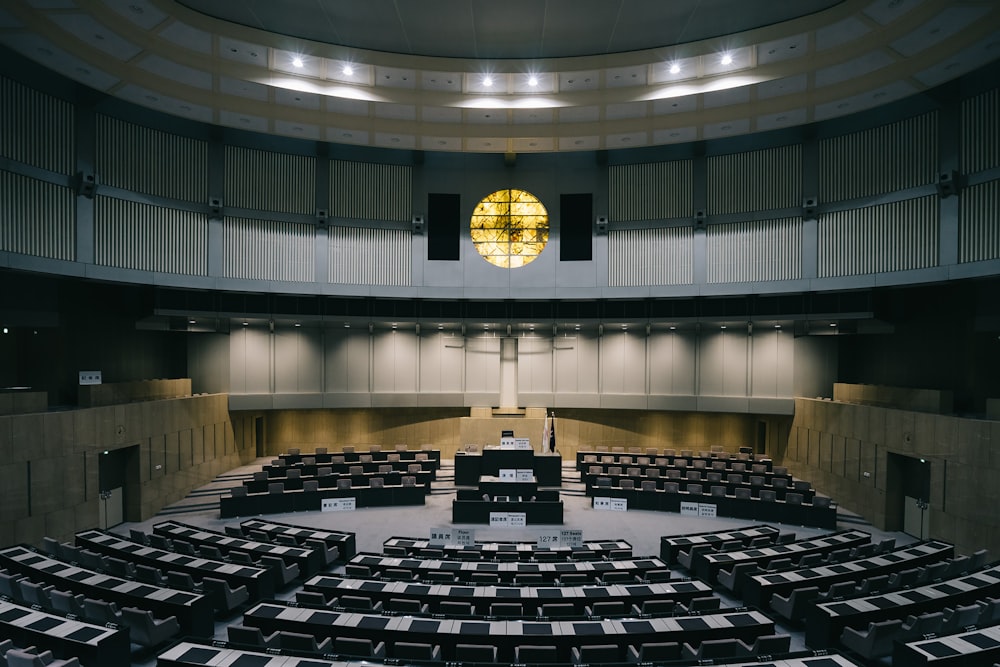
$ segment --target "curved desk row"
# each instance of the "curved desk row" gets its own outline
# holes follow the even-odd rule
[[[698,544],[705,544],[718,545],[737,541],[746,546],[758,539],[765,538],[769,543],[773,543],[778,539],[780,532],[777,528],[767,525],[759,525],[731,531],[715,531],[674,536],[662,536],[660,540],[660,557],[669,565],[675,564],[677,552],[686,551],[691,547]]]
[[[382,487],[359,486],[348,488],[321,488],[315,491],[295,490],[278,493],[254,493],[241,496],[220,496],[220,517],[225,518],[305,511],[321,511],[323,499],[338,498],[354,498],[358,507],[377,507],[407,505],[424,505],[428,487],[423,485],[402,486],[388,485]]]
[[[535,541],[525,542],[477,542],[473,545],[432,545],[429,540],[422,538],[400,537],[393,536],[384,542],[383,547],[396,547],[404,549],[408,555],[418,557],[429,557],[454,556],[472,551],[480,553],[483,560],[518,560],[527,561],[534,560],[539,553],[554,554],[561,560],[572,560],[575,553],[586,554],[588,558],[598,558],[632,556],[632,545],[625,540],[594,540],[584,541],[580,547],[557,546],[539,548]],[[498,557],[498,554],[508,554],[507,558]]]

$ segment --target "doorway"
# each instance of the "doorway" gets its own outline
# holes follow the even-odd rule
[[[899,530],[919,539],[929,539],[929,507],[931,499],[931,489],[930,480],[931,464],[928,460],[899,454],[889,453],[887,457],[886,505],[886,530]]]
[[[135,445],[114,450],[106,450],[99,455],[99,494],[98,498],[99,508],[99,527],[103,529],[111,528],[125,521],[139,521],[141,513],[139,486],[139,446]]]

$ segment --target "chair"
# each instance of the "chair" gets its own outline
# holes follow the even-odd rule
[[[599,601],[585,607],[586,613],[590,617],[611,618],[624,616],[628,611],[624,602],[620,601]]]
[[[701,472],[697,470],[690,470],[685,473],[685,477],[687,480],[697,482],[702,480]]]
[[[176,547],[172,540],[160,535],[153,533],[149,533],[147,536],[149,546],[163,550],[171,551],[176,549]]]
[[[444,571],[432,571],[425,574],[427,581],[438,583],[454,583],[456,579],[454,572]]]
[[[831,505],[831,500],[829,497],[821,496],[814,496],[811,504],[815,508],[829,508]]]
[[[500,583],[500,578],[498,573],[494,572],[473,572],[471,575],[470,580],[473,584],[480,585],[494,585]]]
[[[220,561],[225,560],[225,558],[221,551],[215,545],[209,545],[203,544],[198,546],[198,552],[203,558]]]
[[[174,539],[172,540],[173,546],[173,550],[180,554],[194,557],[198,556],[192,544],[183,540]],[[150,534],[151,541],[155,534]]]
[[[84,610],[84,616],[87,621],[100,625],[113,624],[118,625],[122,625],[122,615],[115,603],[89,598],[85,598],[83,602]]]
[[[544,645],[540,646],[532,645],[523,645],[515,647],[515,661],[522,664],[533,663],[551,663],[558,662],[558,654],[557,647],[553,645]]]
[[[366,463],[373,463],[373,456],[370,454],[359,454],[358,461],[363,464]]]
[[[135,565],[135,577],[137,581],[161,587],[167,587],[168,583],[166,579],[158,568],[141,564]]]
[[[440,646],[423,643],[407,642],[394,642],[392,649],[392,658],[400,660],[441,661],[441,653]]]
[[[382,573],[382,578],[386,580],[395,581],[413,581],[415,577],[412,571],[400,568],[387,568]]]
[[[620,488],[623,490],[634,490],[635,486],[635,483],[633,479],[622,479],[620,483]]]
[[[223,527],[227,536],[243,539],[244,535],[240,526],[228,525]]]
[[[144,647],[154,647],[164,643],[180,633],[180,625],[175,615],[162,619],[156,619],[151,611],[130,607],[123,607],[122,612],[123,623],[129,627],[129,638],[131,642],[136,643]]]
[[[660,468],[645,468],[645,476],[650,479],[655,479],[660,478]]]
[[[687,492],[692,495],[701,495],[703,492],[703,486],[700,484],[689,483],[687,486]]]
[[[976,551],[970,557],[968,571],[973,572],[981,568],[985,565],[988,554],[988,550],[984,548]]]
[[[125,578],[135,578],[135,567],[133,563],[125,561],[121,559],[112,557],[106,557],[105,561],[106,565],[106,572],[114,576]]]
[[[288,455],[295,456],[300,455],[300,448],[289,448],[287,452]]]
[[[70,592],[57,589],[52,589],[49,594],[50,601],[53,609],[60,613],[77,617],[84,617],[84,597],[81,593],[75,595]]]
[[[946,608],[943,610],[944,616],[942,625],[940,630],[941,634],[948,634],[960,631],[971,626],[975,626],[978,621],[981,609],[978,604],[973,603],[968,605],[960,606],[953,608]]]
[[[311,466],[316,464],[316,458],[313,456],[307,456],[302,458],[302,462],[303,466]]]
[[[635,614],[642,616],[668,616],[674,613],[676,606],[676,601],[668,599],[652,599],[643,601],[641,606],[633,605],[632,609]]]
[[[315,480],[307,480],[303,482],[303,492],[309,493],[312,492],[317,492],[319,489],[319,481]]]
[[[628,648],[628,654],[627,658],[629,663],[656,663],[676,661],[680,659],[681,655],[681,645],[675,642],[657,642],[653,643],[643,643],[637,648],[630,645]]]
[[[295,595],[295,602],[301,605],[317,607],[327,607],[327,601],[323,593],[312,591],[297,591]]]
[[[18,582],[21,590],[21,597],[27,605],[37,606],[43,609],[51,608],[51,604],[49,596],[54,587],[33,582],[27,579],[23,579]]]
[[[899,640],[904,642],[922,638],[927,635],[934,634],[940,634],[944,621],[944,613],[939,611],[926,613],[916,617],[912,615],[908,616],[901,629],[898,638]]]
[[[717,575],[717,579],[720,585],[731,591],[736,595],[740,594],[743,582],[745,578],[760,571],[756,563],[753,562],[735,563],[729,570],[720,570]]]
[[[740,656],[755,657],[764,655],[773,656],[788,653],[790,649],[791,639],[790,635],[779,635],[766,635],[758,636],[752,645],[747,645],[743,642],[744,653],[741,652]]]
[[[494,603],[490,605],[489,611],[489,615],[498,618],[514,618],[523,616],[523,609],[521,603],[508,603]]]
[[[855,584],[853,580],[850,581],[844,581],[831,584],[825,593],[820,594],[817,598],[817,602],[822,602],[840,599],[851,596],[855,593]]]
[[[890,655],[893,648],[893,643],[900,632],[903,623],[899,618],[876,622],[870,622],[867,629],[863,631],[848,627],[843,630],[840,640],[843,645],[867,660],[872,660]]]
[[[387,611],[395,613],[412,614],[427,614],[429,610],[429,605],[416,600],[403,598],[390,598],[385,606]]]
[[[334,642],[334,652],[341,655],[362,657],[385,658],[385,646],[384,642],[373,643],[371,639],[364,639],[349,637],[338,637]]]
[[[298,651],[306,653],[329,653],[331,648],[332,643],[329,637],[324,638],[318,642],[315,636],[308,634],[285,631],[278,631],[278,645],[281,650]]]
[[[581,573],[565,573],[559,575],[558,580],[560,584],[564,586],[577,585],[583,585],[589,583],[590,581],[589,577],[585,574]]]
[[[652,570],[647,570],[644,574],[645,581],[649,583],[660,583],[672,581],[672,572],[668,569],[654,569]]]
[[[332,467],[327,466],[317,467],[316,477],[326,477],[332,475]]]
[[[765,478],[763,476],[755,475],[751,475],[749,478],[749,482],[752,487],[760,487],[764,486],[764,482]]]
[[[546,603],[541,605],[540,610],[540,615],[549,619],[572,617],[579,615],[572,603]]]
[[[842,548],[829,552],[824,562],[826,565],[842,562],[848,560],[850,556],[850,548]]]
[[[776,502],[776,493],[774,490],[766,489],[761,489],[759,493],[759,500],[766,502]]]
[[[751,489],[743,487],[737,487],[734,491],[734,497],[738,499],[749,500],[751,499]],[[729,476],[732,477],[732,475]]]
[[[679,484],[676,482],[665,482],[663,485],[663,491],[666,493],[670,493],[674,494],[679,493]]]
[[[714,485],[710,487],[710,495],[717,497],[726,497],[726,488],[727,487],[723,486]]]
[[[726,482],[729,484],[734,484],[738,485],[743,483],[743,475],[736,473],[728,473],[726,477]]]
[[[268,484],[268,494],[275,495],[279,495],[284,493],[284,482],[272,482]]]
[[[449,601],[441,601],[438,606],[438,613],[442,614],[448,617],[453,617],[470,616],[474,615],[474,609],[471,602]]]
[[[696,648],[687,643],[682,644],[682,659],[693,661],[711,661],[717,659],[736,657],[745,646],[737,639],[708,639],[701,642]]]
[[[199,588],[189,573],[172,570],[167,570],[167,584],[169,588],[191,592],[195,591]]]
[[[694,614],[719,610],[721,607],[721,599],[715,596],[708,596],[693,598],[689,601],[685,609],[686,613],[690,615]]]
[[[235,610],[249,601],[249,593],[245,585],[240,585],[234,588],[225,580],[207,576],[202,578],[201,585],[204,594],[210,598],[215,609],[226,612]]]
[[[910,586],[916,583],[923,570],[917,567],[891,573],[889,577],[888,586],[889,589],[895,589]]]
[[[410,475],[401,477],[401,485],[404,487],[412,487],[416,486],[416,477]]]
[[[677,555],[677,563],[689,571],[692,571],[694,562],[698,554],[708,552],[714,550],[711,544],[694,544],[686,551],[680,551]]]
[[[497,654],[497,647],[489,645],[463,644],[456,644],[454,659],[458,662],[487,662],[489,663],[496,662]]]
[[[596,645],[586,645],[578,647],[574,646],[571,650],[572,662],[578,664],[610,663],[621,662],[621,650],[619,646],[615,644],[600,644]]]
[[[877,593],[887,588],[889,579],[889,575],[877,575],[865,579],[856,587],[854,596],[865,596]]]
[[[776,594],[771,596],[770,607],[775,613],[784,618],[792,621],[796,621],[804,617],[809,607],[819,595],[819,589],[816,585],[794,589],[786,598]]]
[[[613,584],[622,584],[635,583],[635,578],[631,572],[623,571],[609,571],[601,575],[600,579],[602,583],[606,585]]]
[[[23,650],[16,648],[11,648],[6,653],[6,664],[10,667],[81,667],[78,658],[74,657],[66,659],[55,659],[51,651],[44,651],[41,653],[34,653],[27,650]]]
[[[229,559],[232,563],[242,565],[253,567],[257,567],[259,566],[257,562],[253,560],[252,556],[248,553],[241,551],[234,551],[229,553]]]
[[[771,486],[776,490],[787,490],[788,486],[788,480],[785,478],[777,477],[772,478]]]
[[[656,492],[656,482],[653,480],[642,480],[640,487],[641,492]]]
[[[819,553],[809,553],[802,555],[796,563],[796,567],[800,569],[813,567],[821,565],[823,560],[823,555]]]
[[[514,584],[521,586],[539,586],[544,583],[544,579],[540,573],[521,573],[514,576]]]
[[[377,488],[381,489],[385,487],[385,482],[384,478],[380,477],[375,477],[370,480],[370,488]]]
[[[337,481],[336,488],[341,490],[352,489],[352,480],[349,478],[338,478]]]
[[[324,455],[328,453],[328,448],[326,447],[316,447],[315,450],[315,454],[320,455]]]

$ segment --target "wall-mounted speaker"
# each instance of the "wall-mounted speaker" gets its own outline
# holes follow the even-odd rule
[[[91,172],[78,172],[76,180],[76,186],[77,194],[84,197],[92,199],[96,194],[98,183],[97,175]]]
[[[221,197],[210,197],[208,201],[209,213],[209,217],[213,219],[218,219],[222,217],[223,211],[223,203]]]
[[[608,231],[608,216],[597,216],[595,220],[595,233],[598,235],[607,235]]]
[[[693,219],[694,229],[704,229],[706,225],[707,217],[707,213],[703,210],[696,210]]]
[[[959,188],[959,176],[957,171],[953,170],[938,173],[937,190],[940,197],[945,198],[958,194]]]
[[[329,214],[328,210],[324,209],[317,209],[316,214],[316,221],[318,226],[323,227],[327,225],[329,218]]]
[[[412,233],[416,235],[424,235],[426,226],[425,219],[423,215],[414,215],[411,220],[412,226]]]
[[[818,199],[815,197],[808,197],[803,199],[802,208],[802,215],[803,219],[811,220],[816,218],[818,207]]]

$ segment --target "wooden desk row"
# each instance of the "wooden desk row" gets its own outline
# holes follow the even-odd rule
[[[313,453],[305,452],[280,454],[278,458],[290,465],[302,462],[306,458],[314,458],[317,463],[330,463],[343,457],[343,461],[349,463],[356,463],[362,461],[361,456],[371,456],[371,462],[388,462],[390,455],[398,454],[401,461],[411,462],[431,461],[439,468],[441,459],[440,450],[430,450],[426,449],[414,450],[384,450],[370,451],[367,447],[362,450],[356,451],[338,451]]]
[[[459,644],[476,644],[496,647],[498,662],[514,661],[514,648],[518,646],[556,646],[559,662],[569,662],[572,647],[584,644],[611,644],[621,647],[622,654],[628,644],[677,641],[696,645],[705,640],[734,638],[752,643],[757,636],[774,633],[774,622],[760,612],[743,610],[699,616],[589,621],[523,621],[436,619],[413,616],[388,616],[360,613],[347,613],[300,607],[288,607],[272,601],[256,605],[245,613],[244,625],[260,628],[265,634],[280,630],[299,632],[321,638],[348,637],[393,645],[397,642],[416,642],[441,646],[443,660],[455,660],[455,647]]]
[[[318,540],[323,542],[329,547],[337,547],[339,554],[338,560],[347,561],[357,553],[356,540],[356,533],[348,531],[323,530],[263,519],[248,519],[239,524],[244,531],[257,530],[265,533],[272,538],[282,535],[294,538],[301,544],[308,540]]]
[[[407,486],[399,485],[387,485],[383,487],[358,486],[342,489],[333,487],[320,489],[315,491],[293,490],[280,493],[253,493],[242,496],[220,496],[220,518],[226,518],[306,511],[322,511],[322,500],[333,498],[354,498],[357,508],[415,505],[425,504],[428,487],[420,485]]]
[[[158,618],[176,616],[183,632],[199,636],[211,637],[214,632],[214,610],[210,599],[203,595],[139,582],[112,576],[79,567],[53,558],[24,546],[12,546],[0,550],[0,565],[11,571],[19,573],[36,582],[50,584],[61,590],[82,594],[87,597],[151,611]]]
[[[732,482],[724,480],[713,481],[703,478],[696,479],[688,478],[651,477],[644,475],[614,475],[591,473],[583,473],[582,478],[586,486],[586,495],[590,496],[599,495],[608,488],[621,489],[623,480],[632,480],[635,490],[640,490],[644,482],[653,482],[657,490],[664,490],[666,482],[677,482],[679,490],[687,490],[690,484],[701,485],[703,495],[710,495],[712,487],[719,486],[724,487],[726,496],[735,497],[737,489],[746,489],[752,498],[757,498],[762,490],[773,491],[777,500],[785,501],[789,492],[801,494],[803,503],[811,503],[815,495],[814,489],[776,487],[769,484],[755,485],[745,478],[743,482]],[[597,480],[609,480],[611,485],[603,485]]]
[[[772,472],[774,467],[770,458],[752,459],[747,455],[740,455],[721,453],[717,456],[704,456],[685,453],[678,454],[675,450],[666,450],[662,453],[650,454],[644,454],[613,452],[592,452],[578,451],[576,461],[577,469],[581,472],[586,472],[587,466],[597,463],[628,466],[642,465],[634,463],[640,459],[647,460],[655,466],[657,459],[665,460],[664,467],[678,467],[677,462],[683,462],[684,466],[694,468],[694,461],[703,461],[705,468],[712,468],[714,463],[721,462],[726,464],[726,468],[731,470],[732,464],[737,463],[745,464],[748,473],[754,464],[763,465],[766,472]]]
[[[392,479],[397,483],[402,476],[413,475],[420,484],[428,484],[436,478],[436,470],[426,460],[423,464],[412,463],[391,464],[385,463],[347,464],[297,464],[293,466],[282,466],[264,465],[260,472],[267,473],[268,480],[256,479],[252,481],[266,483],[280,481],[288,483],[304,479],[338,479],[346,477],[360,485],[367,485],[366,480],[376,477],[382,477],[387,480]],[[351,471],[352,468],[361,468],[361,472]],[[379,470],[384,466],[390,467],[390,470]],[[410,465],[417,469],[411,471]]]
[[[468,602],[472,604],[476,614],[487,616],[491,604],[509,602],[522,604],[525,615],[533,616],[541,614],[541,605],[555,603],[571,603],[577,613],[583,614],[585,606],[598,602],[623,602],[628,610],[649,600],[670,600],[686,605],[692,598],[713,596],[712,588],[701,581],[683,581],[642,584],[614,584],[595,586],[520,586],[508,587],[489,585],[430,584],[396,581],[377,581],[347,578],[329,575],[317,575],[304,583],[305,590],[320,592],[329,600],[342,595],[356,595],[386,604],[390,599],[407,599],[429,604],[432,612],[436,613],[441,602],[449,601]]]
[[[719,545],[738,541],[745,546],[762,537],[773,543],[778,539],[780,532],[777,528],[767,525],[759,525],[731,531],[715,531],[674,536],[662,536],[660,540],[660,558],[672,567],[676,562],[677,552],[686,551],[694,545],[702,544]]]
[[[537,553],[548,553],[557,554],[560,560],[572,560],[575,554],[586,554],[588,558],[606,558],[614,554],[618,557],[632,553],[632,545],[625,540],[594,540],[584,541],[581,547],[577,548],[559,546],[543,548],[537,547],[536,542],[477,542],[473,545],[432,545],[427,539],[395,536],[384,541],[383,547],[397,547],[405,549],[408,555],[418,557],[445,555],[451,557],[471,551],[479,552],[484,560],[498,560],[498,554],[517,555],[515,560],[528,561],[534,560]]]
[[[111,533],[95,530],[78,532],[75,539],[78,547],[131,562],[155,567],[164,572],[172,570],[189,574],[198,581],[207,576],[226,581],[232,587],[245,586],[252,600],[272,598],[277,587],[274,573],[268,568],[243,565],[182,554],[136,543]]]

